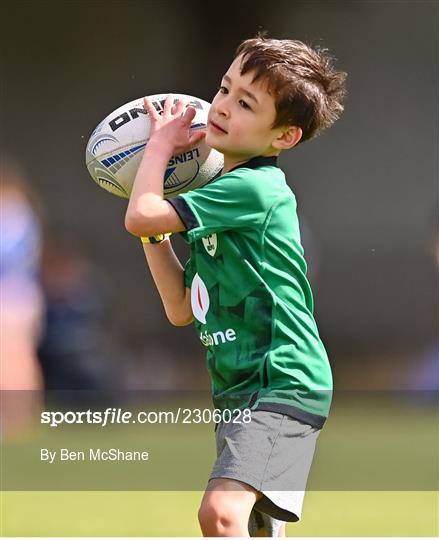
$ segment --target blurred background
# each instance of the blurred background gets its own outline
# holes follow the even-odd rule
[[[209,389],[204,362],[205,351],[192,327],[176,328],[168,324],[138,241],[124,230],[126,202],[100,189],[90,178],[84,162],[86,141],[97,124],[115,108],[140,96],[164,92],[187,93],[210,101],[240,42],[266,29],[271,37],[298,39],[328,48],[337,59],[337,68],[348,72],[348,95],[341,120],[321,136],[281,156],[280,163],[297,198],[304,245],[315,299],[317,323],[331,359],[336,391],[439,389],[438,300],[439,226],[438,167],[438,3],[433,1],[303,1],[279,0],[271,4],[259,0],[213,3],[190,0],[24,1],[6,2],[1,25],[1,128],[2,182],[1,199],[2,389]],[[187,248],[176,234],[173,243],[183,263],[187,257]]]
[[[42,354],[47,370],[58,345],[52,329],[74,325],[82,339],[72,339],[72,346],[88,340],[91,377],[112,371],[118,384],[155,387],[160,378],[164,387],[191,384],[198,388],[208,383],[203,365],[204,351],[192,328],[174,328],[168,324],[137,240],[124,231],[125,202],[98,188],[90,178],[84,164],[85,145],[94,127],[113,109],[139,96],[168,91],[192,94],[210,102],[239,42],[264,28],[273,37],[291,37],[327,47],[338,60],[337,67],[348,72],[348,96],[343,117],[322,136],[282,156],[280,162],[297,197],[315,298],[317,323],[330,354],[337,387],[397,388],[413,383],[407,373],[419,366],[434,345],[437,327],[437,271],[434,251],[437,247],[438,161],[438,7],[436,2],[302,2],[278,0],[272,7],[261,1],[223,2],[219,5],[192,1],[11,1],[2,19],[1,98],[1,151],[15,161],[38,202],[42,229],[41,243],[43,284],[50,323]],[[186,248],[178,237],[173,241],[183,262],[187,258]],[[92,323],[93,335],[81,335]],[[58,374],[50,373],[54,385]]]

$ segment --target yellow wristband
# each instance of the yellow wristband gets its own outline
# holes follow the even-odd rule
[[[158,235],[149,237],[140,237],[142,243],[145,244],[158,244],[162,242],[171,236],[171,233],[163,233]]]

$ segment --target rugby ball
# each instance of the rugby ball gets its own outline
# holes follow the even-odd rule
[[[139,98],[120,107],[106,117],[92,133],[86,147],[86,165],[93,179],[99,186],[113,194],[125,198],[129,198],[134,180],[145,148],[148,143],[150,130],[149,114],[144,109],[143,98]],[[223,168],[223,154],[207,146],[204,139],[194,149],[172,157],[169,162],[164,177],[164,196],[168,198],[204,185],[217,176]],[[207,117],[210,104],[202,99],[182,94],[173,94],[175,101],[179,99],[188,99],[197,112],[191,124],[191,130],[205,129],[207,122]],[[168,94],[157,94],[148,97],[153,105],[159,112],[163,111],[163,105]]]

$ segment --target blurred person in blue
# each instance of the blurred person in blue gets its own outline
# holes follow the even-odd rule
[[[95,392],[104,391],[116,387],[120,388],[122,382],[120,366],[116,369],[115,355],[120,353],[109,318],[112,293],[111,283],[105,273],[86,255],[84,246],[72,231],[65,231],[48,234],[44,251],[42,269],[42,282],[46,301],[45,322],[45,331],[39,346],[38,353],[43,371],[46,391],[50,392],[48,399],[54,398],[58,402],[81,404]]]
[[[31,189],[19,164],[13,159],[7,156],[1,156],[1,182],[0,193],[1,215],[0,270],[0,288],[1,310],[0,314],[1,352],[0,356],[1,368],[0,389],[3,395],[2,430],[4,435],[19,431],[21,426],[26,424],[40,398],[38,391],[42,389],[42,377],[36,354],[36,349],[42,329],[42,316],[44,308],[44,299],[40,282],[40,261],[42,241],[41,206]]]

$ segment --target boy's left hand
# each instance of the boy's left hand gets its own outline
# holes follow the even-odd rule
[[[191,132],[190,129],[192,121],[196,114],[195,108],[189,105],[187,100],[180,100],[173,106],[174,97],[171,93],[165,100],[163,113],[161,116],[146,96],[144,99],[144,106],[149,115],[150,123],[150,137],[148,145],[153,141],[169,146],[170,155],[177,155],[189,150],[196,146],[205,136],[206,131],[199,131]]]

